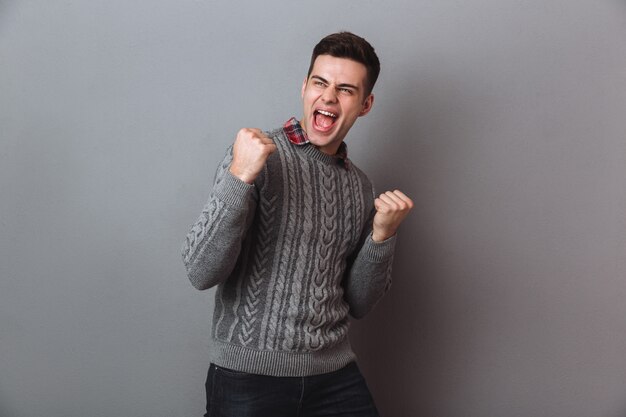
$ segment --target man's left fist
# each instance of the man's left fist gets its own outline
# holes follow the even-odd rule
[[[413,201],[399,190],[388,191],[380,195],[374,202],[376,213],[373,220],[373,226],[372,239],[377,242],[383,241],[393,236],[396,232],[399,226],[409,212],[413,207]]]

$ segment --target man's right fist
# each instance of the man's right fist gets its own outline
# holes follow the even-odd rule
[[[233,159],[229,169],[232,174],[248,184],[252,184],[262,170],[269,155],[276,151],[276,146],[273,141],[259,129],[253,128],[242,128],[237,135],[233,147]]]

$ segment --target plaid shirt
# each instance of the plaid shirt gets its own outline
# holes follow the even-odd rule
[[[283,129],[286,135],[290,142],[296,145],[302,145],[310,143],[306,133],[296,118],[292,117],[283,125]],[[349,161],[347,155],[347,145],[343,141],[339,147],[335,156],[339,158],[343,163],[344,166],[347,170],[349,167]]]

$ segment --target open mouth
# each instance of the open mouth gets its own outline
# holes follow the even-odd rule
[[[314,113],[314,119],[315,125],[318,129],[322,130],[326,130],[331,129],[339,115],[328,111],[322,110],[316,110]]]

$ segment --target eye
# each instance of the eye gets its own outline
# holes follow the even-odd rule
[[[314,81],[314,85],[320,87],[324,87],[325,85],[326,84],[321,81],[317,80],[318,81]]]
[[[344,94],[348,95],[352,95],[354,91],[348,88],[339,88],[339,91]]]

